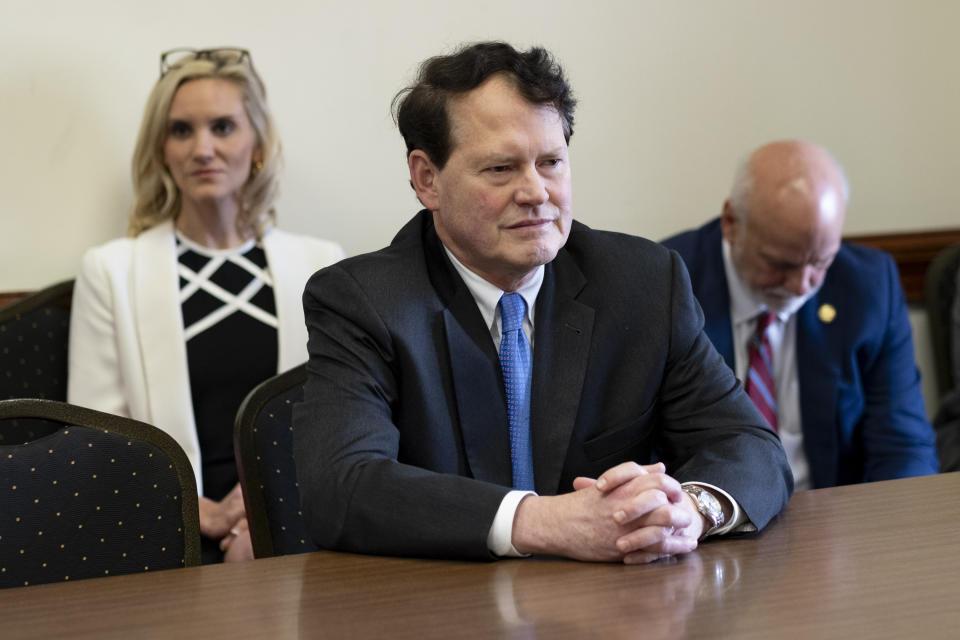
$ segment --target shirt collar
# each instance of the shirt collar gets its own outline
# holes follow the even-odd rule
[[[445,245],[444,250],[467,287],[478,306],[486,326],[492,330],[496,327],[497,315],[497,308],[500,298],[505,292],[495,285],[482,278],[460,262]],[[526,304],[526,318],[533,327],[536,300],[544,278],[544,266],[540,265],[535,271],[533,276],[515,292],[522,296]]]

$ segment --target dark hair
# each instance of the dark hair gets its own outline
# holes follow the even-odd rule
[[[452,55],[436,56],[428,59],[421,65],[415,83],[399,92],[394,98],[392,105],[396,122],[405,141],[408,155],[416,149],[422,149],[439,169],[443,168],[451,152],[451,137],[447,106],[451,97],[473,90],[494,74],[505,73],[512,78],[519,93],[532,104],[549,104],[555,108],[561,118],[565,139],[568,143],[573,131],[575,100],[560,66],[547,50],[536,46],[523,53],[502,42],[481,42],[463,46]]]

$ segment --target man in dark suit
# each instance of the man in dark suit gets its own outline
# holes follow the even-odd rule
[[[721,217],[698,229],[670,238],[662,244],[679,252],[687,264],[696,296],[706,318],[705,331],[744,384],[781,436],[798,488],[820,487],[937,473],[934,434],[926,417],[903,292],[893,260],[882,252],[840,242],[849,189],[840,166],[824,148],[798,141],[781,141],[761,147],[739,168],[730,198],[725,202]],[[773,360],[770,367],[752,355],[763,352]],[[761,317],[769,320],[757,330]]]
[[[295,408],[294,449],[304,514],[312,535],[321,547],[369,553],[471,558],[546,553],[588,560],[644,562],[693,550],[703,535],[761,528],[784,506],[792,487],[783,450],[708,340],[680,258],[648,240],[592,230],[572,220],[568,141],[572,131],[574,101],[558,64],[541,48],[522,53],[503,43],[480,43],[424,63],[416,83],[398,97],[397,121],[407,145],[410,181],[424,207],[384,250],[346,260],[313,276],[304,294],[310,357],[304,402]]]
[[[960,471],[960,294],[960,271],[955,276],[947,341],[950,346],[949,359],[954,385],[941,399],[939,408],[933,424],[937,435],[937,446],[941,472]]]

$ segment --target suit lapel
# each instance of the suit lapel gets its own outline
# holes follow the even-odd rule
[[[200,460],[188,375],[188,367],[179,295],[177,264],[172,223],[167,222],[142,233],[135,240],[132,272],[134,305],[151,422],[171,435],[181,444],[191,460]],[[199,484],[200,478],[199,469],[195,469]]]
[[[823,290],[810,299],[797,313],[796,352],[800,400],[800,412],[804,449],[809,465],[813,487],[833,486],[837,475],[836,462],[837,440],[838,436],[835,423],[838,375],[827,360],[827,355],[833,352],[833,348],[829,343],[829,326],[819,319],[818,312],[825,298]]]
[[[732,324],[730,317],[730,295],[724,267],[722,249],[722,236],[718,221],[708,231],[701,249],[704,255],[702,261],[697,261],[699,271],[691,274],[694,293],[703,310],[705,318],[704,329],[714,346],[732,370],[735,370]]]
[[[584,276],[566,252],[561,250],[556,259],[547,265],[543,283],[537,300],[535,320],[534,360],[531,407],[531,430],[536,488],[539,493],[550,495],[560,492],[559,484],[571,436],[579,410],[580,397],[587,367],[594,320],[594,310],[574,299],[586,283]]]
[[[449,351],[453,388],[466,455],[473,478],[506,486],[512,485],[509,433],[502,379],[498,357],[493,351],[493,343],[488,332],[483,337],[475,331],[471,311],[481,318],[472,297],[465,289],[466,301],[460,295],[451,307],[443,311],[444,328]]]
[[[445,307],[441,312],[443,329],[449,356],[453,396],[456,406],[466,456],[472,476],[477,479],[506,486],[512,486],[512,472],[505,395],[498,355],[489,331],[471,294],[449,261],[431,223],[425,223],[423,244],[431,281]]]

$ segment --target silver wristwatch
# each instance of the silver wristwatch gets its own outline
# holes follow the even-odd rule
[[[692,497],[697,506],[699,513],[705,517],[710,524],[709,528],[704,531],[700,537],[702,539],[723,525],[725,521],[725,517],[719,500],[709,491],[698,485],[691,484],[689,485],[683,485],[682,489]]]

